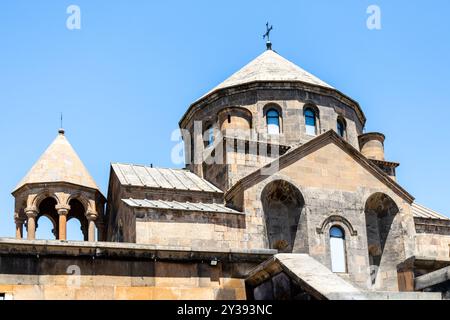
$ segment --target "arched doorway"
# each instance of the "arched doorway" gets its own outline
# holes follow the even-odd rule
[[[369,197],[366,203],[365,208],[366,229],[367,233],[368,249],[372,286],[376,284],[380,285],[380,281],[379,277],[382,272],[391,272],[395,271],[397,262],[403,255],[402,249],[404,244],[401,241],[401,229],[399,225],[394,222],[396,217],[399,212],[399,209],[394,200],[384,193],[377,193]]]
[[[270,248],[280,250],[278,251],[287,253],[295,251],[298,252],[305,246],[295,242],[303,239],[297,239],[298,231],[301,230],[301,214],[305,204],[304,199],[300,191],[290,183],[283,180],[277,180],[268,184],[264,189],[261,196],[266,225],[268,244]],[[303,236],[306,238],[306,234]]]

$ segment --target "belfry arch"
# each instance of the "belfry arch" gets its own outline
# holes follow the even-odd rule
[[[304,226],[301,219],[305,204],[304,198],[299,189],[287,181],[281,180],[276,180],[269,183],[263,190],[261,194],[261,199],[265,220],[267,240],[269,248],[276,249],[280,252],[290,253],[291,252],[301,252],[304,245],[302,245],[305,235],[302,231]]]
[[[81,227],[82,239],[92,242],[96,240],[96,230],[98,241],[105,240],[104,219],[104,206],[106,199],[101,193],[95,182],[65,136],[64,130],[60,129],[57,137],[12,193],[15,198],[15,208],[16,238],[23,239],[23,226],[27,228],[27,239],[32,240],[36,239],[36,230],[39,226],[39,219],[45,217],[52,221],[54,238],[58,240],[67,240],[67,222],[73,219],[78,219]]]
[[[59,227],[59,223],[58,213],[56,209],[57,202],[54,198],[50,197],[47,197],[40,202],[38,208],[38,213],[36,219],[36,231],[39,227],[39,223],[43,220],[41,219],[46,218],[52,223],[53,227],[52,231],[54,238],[54,239],[58,239]]]

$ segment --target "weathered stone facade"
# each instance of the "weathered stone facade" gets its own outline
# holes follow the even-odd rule
[[[415,204],[414,199],[396,180],[397,163],[385,160],[385,136],[380,133],[364,133],[366,117],[357,102],[269,49],[227,80],[191,105],[180,121],[185,147],[186,169],[166,169],[115,163],[111,167],[106,209],[100,191],[71,149],[54,147],[45,160],[14,193],[16,205],[17,238],[22,239],[21,227],[27,218],[28,240],[0,241],[0,291],[10,292],[15,298],[118,299],[268,299],[426,298],[435,299],[439,294],[422,295],[418,292],[401,295],[399,291],[436,291],[441,268],[449,266],[450,219]],[[82,211],[89,220],[87,244],[66,242],[36,242],[29,236],[37,217],[45,213],[55,220],[73,207],[72,198],[85,205]],[[64,268],[74,264],[81,268],[81,284],[76,288],[68,284]],[[59,153],[70,154],[75,167],[65,167],[58,164]],[[420,286],[415,286],[414,279],[439,270],[427,288],[427,278],[421,278]],[[53,165],[60,169],[57,179],[40,171],[51,172]],[[92,232],[96,226],[99,232],[98,240],[107,241],[93,244]],[[311,284],[303,278],[312,274],[314,270],[320,270]],[[66,144],[64,136],[58,136],[58,143]]]

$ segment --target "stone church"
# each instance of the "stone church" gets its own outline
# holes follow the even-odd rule
[[[417,203],[396,178],[398,163],[384,157],[385,136],[381,133],[364,131],[366,117],[358,102],[281,56],[268,43],[267,50],[237,72],[189,106],[179,123],[183,138],[186,169],[172,169],[121,163],[111,163],[108,191],[104,195],[70,144],[62,128],[50,146],[12,192],[15,202],[14,218],[16,239],[0,238],[0,299],[227,299],[231,300],[404,299],[450,299],[450,219]],[[40,219],[49,219],[53,226],[54,239],[35,239]],[[80,222],[83,241],[67,241],[67,221],[76,219]]]

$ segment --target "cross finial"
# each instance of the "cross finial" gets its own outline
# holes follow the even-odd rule
[[[63,128],[63,114],[61,111],[60,116],[60,128],[58,132],[60,132],[58,133],[64,135],[65,131]]]
[[[269,28],[269,22],[267,22],[266,25],[266,32],[263,36],[263,39],[265,39],[267,38],[266,44],[267,50],[272,50],[272,44],[270,40],[270,33],[273,29],[273,28],[272,24]]]

